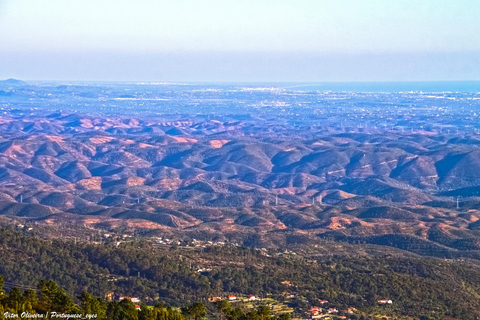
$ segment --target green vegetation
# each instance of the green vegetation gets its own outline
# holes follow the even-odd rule
[[[73,300],[53,281],[41,281],[38,286],[37,290],[28,289],[23,292],[14,286],[7,294],[0,295],[0,320],[11,318],[18,314],[18,318],[26,318],[25,314],[34,315],[42,315],[48,319],[55,319],[56,317],[51,316],[52,312],[59,314],[72,315],[80,315],[87,318],[91,317],[95,319],[106,320],[185,320],[185,317],[169,308],[165,309],[160,305],[153,307],[142,305],[141,310],[137,310],[132,301],[125,299],[119,302],[107,302],[84,291],[78,298],[79,304],[75,304]],[[3,277],[0,275],[0,286],[3,282]]]
[[[85,291],[78,298],[79,302],[78,306],[54,281],[40,281],[37,290],[28,289],[23,292],[18,288],[14,287],[6,294],[0,295],[0,320],[8,319],[13,317],[26,318],[43,315],[43,318],[52,319],[57,318],[50,315],[53,313],[69,315],[73,318],[78,315],[88,319],[92,318],[102,320],[196,320],[204,318],[207,314],[206,306],[202,303],[198,302],[186,307],[181,307],[181,314],[170,307],[165,308],[160,303],[153,307],[145,305],[137,306],[129,299],[124,299],[119,302],[107,302],[100,298],[93,296]],[[231,308],[227,300],[217,305],[219,312],[229,320],[290,320],[289,314],[283,314],[276,318],[265,305],[246,313],[240,308]],[[4,279],[0,275],[0,288],[3,288]]]
[[[275,320],[290,320],[290,314],[286,313],[281,314],[277,317],[274,316],[271,311],[267,306],[263,305],[259,306],[258,308],[254,308],[246,312],[239,307],[233,308],[229,302],[225,300],[223,300],[216,303],[217,310],[220,312],[221,316],[226,318],[228,320],[264,320],[268,319]]]
[[[402,316],[429,317],[433,319],[474,319],[479,316],[480,304],[480,266],[474,261],[445,261],[433,258],[422,258],[410,255],[400,256],[388,255],[380,257],[316,257],[316,264],[298,255],[282,255],[266,256],[257,250],[233,247],[215,247],[203,249],[160,248],[146,241],[134,241],[119,246],[109,245],[76,244],[63,241],[47,241],[3,228],[0,232],[0,272],[5,278],[4,288],[11,290],[2,300],[3,308],[47,308],[58,305],[67,310],[88,310],[105,311],[108,319],[131,319],[124,316],[130,312],[131,306],[126,302],[107,302],[82,292],[87,291],[96,296],[104,297],[108,294],[135,296],[152,306],[160,303],[178,307],[191,305],[182,309],[184,316],[193,320],[216,313],[208,308],[207,298],[234,294],[241,298],[250,294],[284,303],[295,310],[294,316],[303,316],[305,311],[312,306],[318,306],[318,299],[328,300],[330,306],[343,310],[356,307],[359,315],[365,314],[398,317]],[[40,283],[37,303],[34,292],[12,291],[15,286],[25,289],[36,289],[36,283]],[[393,299],[393,304],[385,305],[377,303],[380,298]],[[51,282],[41,279],[53,279],[64,289],[60,290]],[[212,268],[210,272],[195,272],[202,267]],[[225,311],[219,316],[234,317]],[[207,309],[202,309],[198,302],[205,304]],[[281,284],[286,280],[290,281],[292,285]]]

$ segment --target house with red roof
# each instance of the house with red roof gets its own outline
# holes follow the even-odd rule
[[[379,300],[378,303],[383,304],[392,304],[393,302],[393,301],[387,298],[386,298]]]

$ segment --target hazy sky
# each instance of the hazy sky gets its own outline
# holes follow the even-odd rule
[[[395,80],[480,80],[480,0],[234,0],[177,0],[173,1],[133,0],[0,0],[0,78],[12,77],[30,80],[140,80],[163,81],[372,81]]]

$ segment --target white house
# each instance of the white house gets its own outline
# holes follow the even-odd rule
[[[384,299],[379,300],[378,303],[385,304],[392,304],[393,302],[392,300],[384,298]]]
[[[121,301],[125,299],[131,300],[134,303],[139,303],[140,301],[141,300],[137,297],[131,297],[125,296],[121,296],[119,299],[119,301]]]
[[[338,309],[334,308],[329,308],[328,311],[328,313],[338,313]]]

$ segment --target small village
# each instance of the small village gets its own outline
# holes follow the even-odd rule
[[[359,313],[357,309],[353,307],[342,309],[335,307],[326,300],[318,299],[318,306],[313,306],[306,310],[302,310],[302,314],[294,314],[294,309],[288,306],[292,299],[300,298],[303,302],[308,303],[308,301],[295,294],[287,293],[286,295],[287,300],[281,303],[271,298],[261,298],[252,294],[245,296],[232,295],[224,296],[215,296],[208,299],[209,302],[215,303],[219,301],[226,300],[233,303],[243,304],[243,308],[252,308],[255,306],[255,302],[259,305],[264,304],[271,308],[273,314],[289,313],[294,315],[293,319],[349,319],[349,316]],[[377,301],[379,305],[386,304],[393,304],[392,300],[387,298],[383,298]],[[281,283],[289,284],[288,280]]]
[[[276,300],[270,297],[262,297],[252,294],[247,295],[231,294],[224,296],[213,296],[207,299],[209,303],[217,303],[220,301],[227,301],[235,305],[241,305],[241,309],[252,309],[261,305],[269,307],[272,313],[277,315],[284,314],[291,314],[292,319],[302,320],[317,319],[351,319],[350,316],[360,314],[356,308],[350,307],[343,309],[336,307],[328,301],[323,299],[318,299],[316,305],[309,308],[302,309],[296,312],[290,305],[295,300],[299,300],[308,305],[308,300],[298,294],[287,292],[284,295],[286,299],[282,302]],[[120,301],[127,299],[133,302],[137,310],[141,310],[141,299],[138,297],[133,297],[118,295],[112,292],[105,297],[109,301]],[[387,305],[394,304],[392,300],[388,298],[382,298],[376,302],[380,305]],[[289,281],[282,281],[282,285],[294,287],[294,284]],[[152,299],[148,298],[149,302],[152,302]]]

